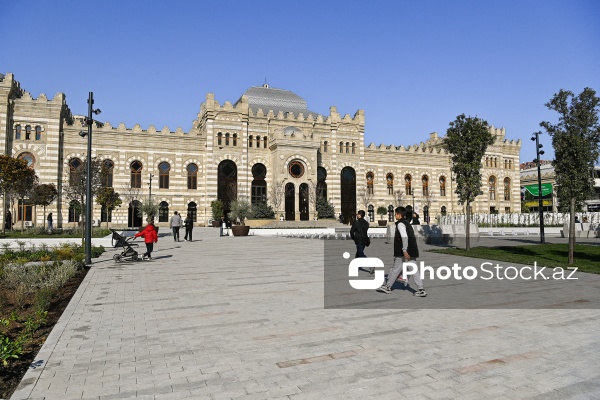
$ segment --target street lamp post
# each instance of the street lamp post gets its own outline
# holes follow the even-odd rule
[[[92,125],[97,122],[94,120],[92,114],[97,115],[101,113],[100,109],[93,109],[94,100],[93,99],[93,92],[89,92],[88,105],[88,116],[84,119],[88,129],[87,133],[82,131],[78,134],[83,137],[87,136],[87,151],[86,186],[86,201],[85,224],[85,262],[87,266],[91,265],[91,245],[92,223],[92,153]]]
[[[539,143],[539,135],[542,133],[539,131],[534,133],[535,136],[530,139],[536,142],[536,154],[537,158],[533,161],[537,163],[538,181],[538,205],[539,209],[540,229],[540,243],[544,244],[545,242],[544,223],[543,212],[542,187],[541,178],[541,161],[540,156],[546,153],[540,149],[544,146]]]
[[[154,176],[154,174],[149,174],[149,203],[151,202],[152,188],[152,180]]]

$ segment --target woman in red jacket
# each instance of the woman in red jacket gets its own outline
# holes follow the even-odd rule
[[[146,259],[150,260],[152,259],[151,254],[153,250],[153,244],[157,242],[157,235],[156,228],[151,220],[148,224],[145,229],[134,235],[134,237],[138,237],[143,236],[145,244],[146,244],[147,252],[143,254],[142,259]]]

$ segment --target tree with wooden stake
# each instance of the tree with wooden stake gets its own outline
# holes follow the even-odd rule
[[[465,206],[466,212],[465,230],[466,234],[466,251],[470,251],[470,229],[471,205],[477,196],[483,194],[481,189],[482,181],[481,171],[482,165],[482,159],[489,145],[494,144],[494,138],[489,129],[487,121],[476,117],[467,117],[462,113],[451,123],[443,142],[445,149],[451,154],[452,170],[456,184],[455,192],[458,196],[458,203]]]
[[[43,226],[45,230],[46,214],[46,207],[56,200],[58,195],[58,191],[53,183],[49,184],[42,184],[36,185],[33,189],[31,196],[32,203],[36,206],[43,206],[44,217],[43,218]]]
[[[570,212],[568,264],[572,265],[574,261],[575,233],[575,211],[582,205],[584,200],[593,194],[594,179],[592,173],[599,156],[600,130],[598,115],[600,100],[593,89],[585,88],[583,92],[576,96],[570,91],[561,89],[545,106],[559,113],[559,121],[556,125],[546,121],[539,123],[552,138],[552,143],[555,153],[555,159],[551,162],[555,170],[555,178],[558,200],[562,207],[568,206]]]

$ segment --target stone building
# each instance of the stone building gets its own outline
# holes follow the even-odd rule
[[[107,181],[125,199],[124,204],[110,215],[94,204],[94,220],[110,220],[111,226],[140,226],[142,220],[133,209],[148,199],[150,188],[153,200],[161,204],[160,223],[164,223],[173,211],[191,212],[199,225],[210,220],[210,202],[215,199],[225,200],[244,197],[254,202],[266,201],[287,220],[311,220],[315,218],[315,199],[318,194],[326,197],[346,220],[355,216],[357,209],[367,209],[372,220],[379,205],[391,210],[398,204],[414,204],[423,217],[465,212],[458,204],[450,170],[451,158],[441,147],[442,140],[435,132],[419,143],[408,146],[365,144],[365,112],[359,109],[353,116],[340,114],[332,105],[327,116],[308,109],[305,100],[292,92],[266,86],[249,88],[237,101],[220,104],[212,93],[208,94],[189,130],[134,126],[104,124],[94,127],[92,156],[102,160],[109,173]],[[0,77],[0,140],[6,154],[28,159],[43,183],[54,183],[62,195],[46,211],[55,213],[55,226],[71,226],[79,220],[77,209],[63,194],[71,170],[79,167],[85,158],[87,141],[78,134],[87,129],[82,116],[72,115],[64,94],[59,93],[49,100],[43,93],[34,99],[9,73]],[[472,205],[474,212],[516,212],[520,207],[519,153],[521,142],[505,139],[505,130],[490,127],[495,139],[482,161],[484,194]],[[21,206],[17,216],[41,225],[43,216],[26,203]],[[272,201],[280,196],[280,205]]]

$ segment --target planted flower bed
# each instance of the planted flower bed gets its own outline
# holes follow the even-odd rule
[[[87,273],[88,268],[84,266],[85,253],[80,245],[66,244],[53,248],[44,245],[27,249],[22,242],[18,242],[19,250],[11,250],[8,244],[3,245],[3,254],[0,254],[0,398],[9,398],[14,391],[49,334]],[[97,257],[104,251],[104,247],[92,247],[92,256]]]

